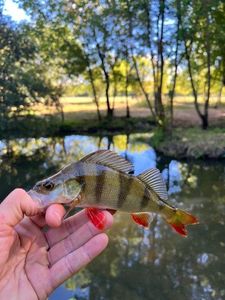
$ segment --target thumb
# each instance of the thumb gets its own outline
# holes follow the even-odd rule
[[[13,227],[14,226],[18,224],[24,217],[24,215],[29,216],[33,216],[41,212],[41,210],[38,206],[32,199],[23,189],[17,188],[10,193],[0,205],[0,224],[6,224]]]

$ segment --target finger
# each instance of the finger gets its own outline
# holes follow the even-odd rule
[[[54,289],[61,284],[66,280],[77,272],[83,267],[89,263],[105,249],[108,243],[108,237],[104,232],[95,236],[85,244],[81,247],[76,250],[65,256],[50,268],[50,275],[52,284]]]
[[[48,225],[51,227],[56,227],[60,226],[63,220],[63,218],[66,212],[63,206],[59,204],[53,204],[49,207],[48,207],[45,213],[43,212],[33,217],[31,217],[31,219],[38,227],[42,228],[46,225]]]
[[[47,208],[45,216],[46,224],[50,226],[51,227],[58,227],[62,224],[63,218],[66,213],[66,211],[64,207],[62,205],[58,204],[53,204]]]
[[[42,212],[42,213],[39,214],[35,216],[30,218],[34,224],[41,228],[43,228],[46,224],[45,215],[46,214]]]
[[[98,229],[89,221],[81,226],[79,229],[74,232],[61,241],[56,244],[49,250],[48,255],[50,264],[52,265],[58,261],[64,256],[65,256],[84,245],[89,240],[101,232],[102,231]],[[107,229],[112,225],[113,221],[113,218],[111,214],[105,211],[104,213],[105,217],[105,228],[103,229]]]
[[[89,220],[85,211],[86,210],[82,210],[74,215],[75,216],[70,217],[63,221],[62,225],[58,228],[53,228],[48,230],[45,234],[47,239],[50,246],[52,246],[65,238],[77,230],[78,230],[78,228],[84,224]]]
[[[0,208],[0,223],[4,223],[10,226],[14,226],[18,224],[24,217],[24,215],[31,217],[41,212],[41,210],[38,206],[32,199],[23,189],[17,188],[8,195],[5,200],[1,203]]]

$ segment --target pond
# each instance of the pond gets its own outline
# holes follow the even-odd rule
[[[189,237],[185,239],[179,236],[159,217],[154,222],[149,230],[143,229],[135,225],[128,214],[118,212],[115,216],[115,223],[109,232],[110,242],[107,250],[86,268],[78,274],[71,278],[51,295],[50,300],[76,299],[81,300],[115,300],[119,299],[128,300],[146,299],[169,300],[198,300],[225,299],[225,166],[223,162],[209,162],[178,161],[157,155],[153,148],[145,142],[148,138],[148,134],[134,134],[129,136],[119,135],[112,137],[95,137],[74,135],[54,138],[36,138],[5,140],[0,141],[0,178],[1,184],[0,199],[4,198],[12,189],[19,186],[28,189],[37,181],[56,171],[67,163],[77,160],[86,154],[97,149],[109,148],[118,152],[133,162],[137,174],[150,167],[159,167],[168,186],[171,203],[183,209],[189,210],[200,219],[200,225],[189,226]]]

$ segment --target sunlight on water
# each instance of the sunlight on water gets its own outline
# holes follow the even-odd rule
[[[110,243],[106,251],[84,270],[69,280],[55,291],[49,299],[54,300],[74,299],[81,300],[97,300],[101,299],[110,300],[119,299],[130,300],[134,299],[181,300],[221,300],[225,298],[225,239],[224,235],[225,203],[225,170],[224,163],[214,162],[180,162],[157,155],[153,148],[147,142],[148,134],[134,134],[129,136],[121,135],[111,137],[94,137],[74,135],[63,137],[48,138],[4,140],[0,141],[0,158],[1,200],[13,189],[18,186],[28,189],[37,181],[55,172],[66,164],[79,159],[86,154],[99,149],[113,149],[131,161],[135,167],[135,175],[151,167],[158,167],[162,173],[168,187],[170,198],[169,203],[192,212],[200,218],[200,224],[190,228],[188,239],[183,239],[174,233],[164,221],[158,216],[154,221],[150,230],[145,230],[133,224],[129,215],[124,213],[116,213],[115,222],[109,233]]]

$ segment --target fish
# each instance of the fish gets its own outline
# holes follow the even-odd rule
[[[102,228],[102,223],[98,219],[98,211],[104,209],[129,213],[135,223],[148,228],[153,220],[155,215],[159,215],[181,236],[186,237],[188,233],[185,226],[198,223],[198,219],[189,213],[175,207],[168,203],[168,194],[166,186],[160,172],[157,168],[151,168],[146,170],[137,176],[134,175],[134,168],[131,162],[127,160],[115,152],[110,150],[99,150],[85,156],[81,159],[66,166],[53,175],[36,183],[32,189],[28,192],[32,199],[38,203],[40,207],[44,209],[54,203],[59,203],[73,207],[85,208],[89,218],[96,227]]]

